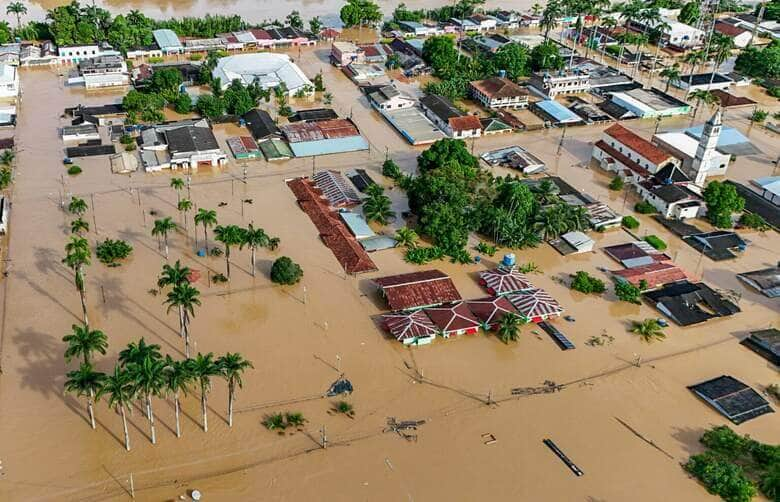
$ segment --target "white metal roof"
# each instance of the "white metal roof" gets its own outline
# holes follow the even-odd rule
[[[308,79],[298,66],[291,62],[289,56],[284,54],[266,53],[252,53],[250,54],[242,54],[221,58],[213,72],[213,76],[221,79],[222,88],[227,88],[234,79],[238,79],[247,86],[256,80],[265,88],[275,87],[283,81],[291,95],[305,86],[313,86],[312,82]]]

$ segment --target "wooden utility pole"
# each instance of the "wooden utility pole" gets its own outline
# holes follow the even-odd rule
[[[95,208],[94,197],[94,193],[90,193],[91,199],[92,212],[93,220],[93,227],[96,235],[100,234],[99,233],[97,228],[96,219]]]
[[[327,439],[326,429],[325,425],[323,425],[320,431],[321,435],[321,444],[323,449],[327,449],[328,440]]]
[[[557,150],[556,155],[560,156],[565,137],[566,133],[567,127],[564,125],[560,139]]]

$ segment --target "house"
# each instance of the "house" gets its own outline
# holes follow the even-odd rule
[[[489,117],[479,119],[482,127],[482,134],[487,136],[488,135],[511,133],[513,130],[512,126],[506,123],[502,120],[498,118]]]
[[[19,56],[19,64],[22,66],[42,66],[56,64],[60,61],[57,53],[57,49],[51,41],[41,41],[40,45],[32,44],[22,44]]]
[[[319,39],[327,41],[333,41],[341,36],[341,32],[331,27],[328,27],[321,30],[319,34]]]
[[[82,124],[84,125],[68,126],[62,127],[61,137],[64,142],[82,142],[100,140],[100,135],[95,124]]]
[[[591,88],[591,76],[586,72],[581,72],[577,70],[562,70],[551,73],[547,71],[533,73],[530,78],[529,85],[540,95],[552,98],[560,94],[572,94],[589,92]]]
[[[88,44],[84,45],[62,45],[58,47],[58,56],[61,61],[69,63],[77,63],[81,60],[96,57],[100,54],[100,47],[96,44]]]
[[[286,142],[279,138],[274,137],[270,137],[259,141],[258,145],[264,156],[267,161],[284,160],[291,159],[294,155]]]
[[[412,145],[420,145],[429,144],[445,137],[444,133],[417,107],[411,107],[392,110],[381,110],[380,112],[385,119]]]
[[[0,64],[5,64],[14,66],[18,66],[20,63],[21,43],[10,43],[0,45]]]
[[[623,266],[627,268],[632,268],[646,265],[658,262],[664,262],[672,260],[669,256],[657,250],[642,240],[629,243],[610,246],[602,248],[605,253],[613,259],[617,261]]]
[[[377,64],[371,64],[365,63],[363,64],[351,63],[343,69],[344,74],[356,83],[360,85],[366,82],[375,82],[378,80],[383,82],[387,82],[385,75],[385,70],[384,66]]]
[[[737,277],[744,282],[765,296],[772,298],[780,297],[780,262],[777,266],[755,271],[738,274]]]
[[[706,402],[721,414],[737,425],[773,411],[768,402],[756,391],[742,382],[728,375],[725,375],[688,387],[691,391]]]
[[[478,81],[474,81],[470,83],[471,96],[485,107],[490,109],[511,108],[526,108],[528,105],[528,91],[506,78],[502,77],[492,77],[487,79]]]
[[[331,46],[330,60],[337,67],[345,66],[352,63],[363,64],[365,61],[365,54],[363,50],[354,43],[345,41],[334,41]]]
[[[648,118],[667,117],[681,115],[687,115],[691,108],[689,104],[661,91],[654,88],[646,89],[639,87],[624,91],[612,92],[609,95],[609,102],[619,106],[639,118]]]
[[[424,309],[424,312],[437,327],[440,334],[445,338],[449,338],[453,335],[476,334],[480,327],[480,321],[470,310],[467,304],[462,301],[446,304],[435,307],[428,307]]]
[[[398,89],[391,85],[381,86],[377,91],[368,94],[369,100],[374,107],[380,110],[389,110],[415,107],[415,100],[412,98],[401,93]]]
[[[127,50],[126,57],[129,59],[154,58],[163,58],[163,52],[155,45],[151,45],[149,46],[139,47]]]
[[[686,182],[676,183],[670,183],[666,181],[659,181],[659,177],[654,177],[638,183],[635,186],[641,198],[655,207],[662,217],[681,220],[702,216],[707,208],[699,195],[691,190]]]
[[[450,18],[447,22],[451,25],[455,27],[457,31],[462,32],[475,32],[480,30],[480,24],[473,21],[469,18],[465,18],[461,19],[457,18]]]
[[[193,169],[204,166],[221,166],[227,162],[227,156],[220,148],[215,136],[209,127],[199,127],[190,125],[162,131],[170,157],[170,168],[188,168]]]
[[[188,53],[202,52],[222,50],[227,50],[228,46],[226,38],[220,37],[215,37],[213,38],[185,38],[183,43],[185,52]]]
[[[423,24],[418,22],[410,21],[399,21],[397,24],[403,32],[405,37],[425,37],[436,33],[436,27]]]
[[[163,54],[163,55],[180,54],[184,52],[184,48],[175,32],[169,29],[158,29],[152,31],[152,35],[157,45]]]
[[[618,227],[622,224],[622,220],[623,216],[617,213],[606,204],[602,202],[596,201],[582,205],[585,209],[589,223],[596,231],[601,231]]]
[[[572,103],[568,108],[582,119],[586,124],[594,124],[612,121],[612,117],[597,106],[587,102],[577,97],[572,97],[568,100]]]
[[[663,17],[658,20],[647,21],[631,20],[630,27],[642,33],[653,30],[659,24],[662,33],[661,40],[667,44],[684,49],[690,49],[702,46],[707,35],[704,31],[672,19]]]
[[[300,122],[284,125],[280,128],[287,139],[291,149],[296,157],[305,157],[368,150],[369,146],[367,142],[360,134],[353,122],[347,119],[334,119],[312,122]]]
[[[8,100],[9,99],[14,100],[18,97],[20,90],[20,80],[17,67],[7,64],[0,64],[0,99]]]
[[[365,193],[369,187],[376,184],[374,180],[370,176],[365,169],[358,168],[347,172],[346,174],[350,181],[360,192]]]
[[[649,264],[620,270],[610,271],[618,280],[623,280],[637,287],[644,281],[646,285],[645,289],[653,289],[666,284],[687,280],[688,276],[681,268],[671,263],[663,262],[654,262]]]
[[[582,232],[578,231],[572,231],[562,234],[559,238],[550,240],[549,243],[558,251],[565,256],[573,254],[578,254],[588,252],[592,252],[595,245],[595,241]]]
[[[716,98],[719,105],[723,108],[746,107],[756,105],[755,101],[749,98],[732,94],[725,91],[716,89],[712,91],[712,95]],[[730,79],[731,75],[729,75]]]
[[[92,106],[79,105],[73,108],[69,108],[65,110],[66,114],[73,117],[72,125],[90,124],[99,125],[107,125],[122,124],[126,115],[123,105],[121,104],[111,104]]]
[[[780,367],[780,330],[772,328],[750,332],[749,336],[739,343],[749,348],[766,359],[773,364]]]
[[[227,139],[227,143],[234,157],[238,160],[247,160],[251,159],[262,158],[262,154],[253,138],[248,136],[242,136],[238,137],[231,137]]]
[[[487,152],[481,155],[480,158],[492,166],[498,165],[502,165],[516,169],[525,174],[531,174],[541,172],[546,169],[544,162],[520,146],[511,146]]]
[[[255,140],[258,141],[271,137],[281,137],[281,132],[267,111],[255,108],[251,110],[242,116],[243,121]]]
[[[682,75],[679,80],[673,81],[672,85],[678,88],[685,90],[689,93],[699,90],[704,90],[708,91],[728,89],[735,82],[731,78],[723,74],[714,72],[704,73]]]
[[[528,279],[526,275],[522,273],[515,267],[500,266],[497,268],[479,272],[479,283],[491,296],[501,296],[512,293],[534,289],[533,285]]]
[[[497,27],[511,30],[516,29],[520,26],[520,15],[515,12],[503,10],[495,13],[495,17],[497,18]]]
[[[741,311],[739,307],[703,283],[693,283],[686,280],[669,284],[660,289],[643,293],[644,297],[653,304],[655,308],[679,325],[684,327],[704,322],[717,317],[731,316]]]
[[[754,191],[759,194],[762,198],[771,203],[775,206],[780,207],[780,176],[769,176],[767,177],[763,177],[751,180],[750,183]]]
[[[396,313],[386,314],[382,316],[382,323],[384,327],[396,340],[400,341],[405,345],[424,345],[429,344],[435,339],[437,332],[436,327],[422,310],[418,310],[410,313]]]
[[[5,235],[8,229],[9,215],[9,210],[8,199],[4,196],[0,196],[0,234]]]
[[[592,153],[592,159],[596,161],[602,169],[615,173],[622,178],[632,181],[643,179],[667,166],[680,166],[680,160],[664,150],[618,123],[616,123],[603,131],[601,139],[595,143]]]
[[[739,49],[743,49],[749,45],[752,39],[752,32],[748,30],[723,21],[715,21],[714,30],[715,31],[734,40],[734,46]]]
[[[517,293],[509,294],[506,297],[513,305],[517,310],[519,315],[528,322],[538,323],[561,315],[564,310],[556,300],[544,290],[540,289],[533,289]]]
[[[489,297],[471,300],[466,300],[466,304],[472,313],[487,329],[494,330],[498,329],[502,318],[508,314],[517,315],[517,310],[507,298],[503,296],[493,296]]]
[[[482,126],[479,120],[476,116],[466,115],[455,107],[447,98],[440,96],[430,94],[420,99],[420,106],[427,117],[446,134],[451,137],[456,138],[479,137],[482,131]]]
[[[374,43],[370,44],[363,44],[358,47],[363,51],[365,64],[377,64],[384,65],[387,61],[388,57],[393,51],[387,46],[381,43]]]
[[[337,119],[338,116],[334,110],[329,108],[314,108],[310,109],[304,109],[296,111],[296,112],[288,117],[288,121],[291,123],[300,122],[310,122],[327,121]]]
[[[463,41],[463,46],[473,53],[478,53],[482,52],[490,54],[495,54],[500,49],[506,45],[512,43],[512,39],[500,34],[493,34],[487,36],[481,35],[470,37]]]
[[[68,78],[68,84],[71,85],[83,84],[87,89],[91,89],[129,85],[129,75],[127,65],[121,56],[109,55],[104,55],[80,60],[78,64],[78,76],[72,76]]]
[[[328,201],[331,207],[344,207],[357,205],[361,203],[361,198],[347,182],[340,172],[333,170],[323,170],[314,174],[312,178],[315,187],[320,190]]]
[[[439,270],[428,270],[378,278],[373,280],[380,288],[390,308],[397,311],[416,309],[460,301],[461,297],[450,278]]]
[[[531,110],[548,123],[548,125],[559,126],[572,126],[584,124],[583,120],[576,114],[561,104],[555,101],[548,99],[536,102],[532,105]]]
[[[467,18],[471,21],[476,25],[478,31],[488,31],[495,30],[497,26],[498,21],[495,17],[482,14],[475,14]]]

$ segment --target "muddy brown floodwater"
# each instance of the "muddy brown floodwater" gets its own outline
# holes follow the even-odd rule
[[[716,288],[739,291],[743,313],[688,329],[669,327],[666,341],[645,345],[625,329],[631,320],[658,316],[651,307],[619,304],[610,293],[601,298],[570,292],[560,281],[580,269],[606,279],[597,267],[616,267],[601,251],[564,259],[547,246],[517,252],[520,262],[536,262],[542,271],[531,280],[554,295],[577,322],[556,321],[578,348],[564,352],[532,325],[524,327],[519,342],[507,345],[482,334],[409,349],[385,337],[372,320],[385,309],[370,281],[375,277],[419,269],[405,262],[399,249],[373,254],[379,272],[346,277],[283,181],[319,168],[367,168],[380,183],[391,185],[378,171],[387,153],[410,172],[421,149],[408,146],[367,104],[351,81],[326,64],[327,46],[301,51],[302,67],[311,78],[321,68],[339,114],[351,115],[373,147],[367,152],[277,163],[232,161],[224,170],[195,173],[190,195],[196,206],[217,209],[220,224],[258,225],[282,240],[277,252],[258,252],[257,278],[250,277],[248,251],[233,251],[233,278],[229,285],[209,285],[208,276],[225,270],[224,258],[198,258],[192,221],[171,237],[171,258],[201,271],[202,307],[198,308],[191,328],[197,352],[240,352],[256,366],[245,375],[232,431],[226,426],[226,384],[215,379],[209,399],[210,430],[202,433],[197,394],[183,400],[183,438],[175,438],[172,400],[155,398],[158,445],[152,446],[141,407],[130,416],[131,453],[123,450],[121,419],[102,402],[96,406],[98,430],[89,428],[83,402],[63,393],[65,365],[61,338],[79,318],[80,308],[71,273],[60,263],[70,218],[60,207],[60,192],[82,196],[90,203],[91,242],[109,237],[131,241],[134,255],[119,268],[108,268],[96,261],[86,269],[90,323],[108,334],[109,353],[96,359],[98,370],[110,372],[121,348],[142,337],[176,358],[183,356],[175,314],[167,314],[160,297],[149,293],[165,260],[150,233],[153,212],[180,222],[170,173],[111,175],[106,158],[84,159],[81,176],[63,178],[62,147],[57,132],[63,107],[119,101],[122,90],[89,93],[65,86],[55,70],[20,70],[24,96],[16,130],[18,163],[7,253],[9,276],[2,281],[2,345],[0,385],[0,500],[128,500],[132,473],[137,500],[172,501],[196,487],[210,500],[446,500],[603,501],[714,500],[678,465],[700,449],[697,439],[707,427],[728,422],[688,392],[685,386],[727,373],[758,389],[777,381],[777,371],[737,342],[749,330],[778,324],[778,303],[741,286],[734,274],[777,263],[778,233],[746,234],[753,243],[737,261],[713,264],[641,214],[642,228],[663,237],[677,261]],[[560,156],[555,156],[560,130],[482,138],[473,143],[476,154],[513,143],[525,146],[573,185],[631,215],[631,205],[607,190],[608,177],[587,167],[591,146],[604,126],[570,128]],[[742,181],[770,173],[780,149],[774,135],[748,127],[748,110],[727,113],[726,122],[749,134],[762,153],[735,161],[729,176]],[[305,399],[322,394],[338,376],[339,369],[354,383],[354,420],[332,413],[333,399]],[[497,260],[489,257],[480,265],[433,264],[451,276],[464,298],[485,296],[474,275]],[[271,262],[280,255],[290,255],[306,272],[300,285],[276,287],[267,279]],[[260,425],[265,413],[300,410],[308,420],[302,430],[280,435]],[[766,443],[780,442],[780,413],[744,423],[736,429]],[[388,417],[426,420],[413,443],[382,431]],[[539,386],[547,379],[565,385],[561,392],[511,399],[510,388]],[[577,479],[541,442],[550,437],[586,474]],[[598,247],[628,241],[629,235],[619,231],[595,234]],[[587,338],[607,333],[615,342],[599,348],[588,347]],[[649,136],[656,123],[636,121],[627,126]],[[391,188],[395,210],[404,210],[406,201],[399,189]],[[235,126],[215,126],[221,145]],[[659,447],[648,446],[617,420],[623,421]],[[417,382],[410,368],[416,367],[434,384]],[[323,427],[331,446],[325,451],[317,446]],[[663,123],[663,129],[686,125],[679,119]],[[498,441],[487,446],[481,435],[489,433]],[[484,405],[488,395],[498,404]]]

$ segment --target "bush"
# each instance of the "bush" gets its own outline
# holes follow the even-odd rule
[[[661,239],[655,235],[652,234],[645,237],[644,240],[653,247],[658,250],[661,251],[665,250],[667,247],[666,243]]]
[[[164,58],[160,57],[149,57],[148,60],[149,63],[152,64],[156,63],[160,63],[164,62]]]
[[[130,135],[125,133],[120,137],[120,141],[123,145],[127,145],[135,142],[134,138]]]
[[[635,204],[634,209],[637,212],[641,214],[653,214],[657,212],[656,208],[651,204],[645,201],[642,201]]]
[[[444,253],[440,248],[433,246],[435,247],[420,247],[407,249],[405,256],[405,262],[422,265],[435,260],[441,259],[444,257]]]
[[[608,186],[609,189],[615,191],[619,191],[623,189],[624,187],[624,183],[623,179],[618,176],[616,176],[616,177],[612,179]]]
[[[750,122],[762,123],[766,120],[769,114],[767,111],[759,109],[758,109],[754,111],[750,117]]]
[[[403,175],[398,165],[391,159],[387,159],[383,164],[382,169],[382,174],[387,177],[397,181],[403,176]]]
[[[191,61],[200,61],[203,57],[203,55],[201,54],[192,54],[187,58]]]
[[[624,280],[619,280],[615,286],[615,293],[618,298],[623,301],[635,304],[641,304],[640,298],[641,292],[639,288]]]
[[[125,145],[125,150],[129,152],[135,151],[137,147],[135,143],[130,143]]]
[[[107,239],[96,246],[96,256],[101,262],[110,267],[116,267],[121,265],[117,262],[126,258],[129,256],[133,249],[130,244],[122,240],[117,240]]]
[[[596,293],[594,294],[602,294],[606,289],[604,282],[597,278],[590,276],[587,272],[579,271],[573,276],[573,280],[570,288],[586,294]]]
[[[476,247],[476,250],[481,253],[493,257],[497,250],[497,247],[484,242],[479,242]]]
[[[721,459],[709,453],[698,455],[693,455],[683,467],[702,482],[710,493],[717,495],[727,502],[750,502],[757,491],[745,474],[742,468],[737,465]]]
[[[80,166],[76,165],[71,165],[73,166],[68,167],[67,172],[69,175],[73,176],[82,173],[82,170]]]
[[[743,213],[739,220],[739,224],[745,227],[761,231],[766,231],[770,229],[769,224],[759,215],[752,213]]]
[[[297,283],[303,275],[303,272],[300,266],[294,262],[289,257],[283,256],[274,261],[271,271],[271,279],[274,283],[286,285],[292,285]]]
[[[635,229],[639,227],[640,223],[637,219],[632,216],[628,215],[623,217],[621,222],[623,226],[629,229]]]

